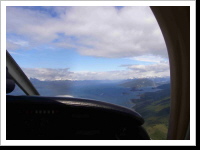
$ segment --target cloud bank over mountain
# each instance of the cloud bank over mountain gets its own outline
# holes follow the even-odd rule
[[[36,78],[40,80],[120,80],[138,78],[158,77],[169,77],[170,71],[169,73],[168,63],[156,63],[158,64],[144,65],[122,65],[121,67],[125,68],[124,70],[108,71],[102,72],[104,71],[98,72],[90,72],[92,71],[84,72],[76,72],[70,71],[70,68],[60,69],[38,68],[23,68],[24,71],[29,78]]]

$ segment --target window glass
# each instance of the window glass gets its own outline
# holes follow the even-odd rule
[[[6,94],[9,95],[26,95],[21,89],[18,85],[15,84],[15,86],[14,90],[10,93]]]
[[[125,6],[88,7],[84,6],[72,7],[29,7],[25,6],[21,7],[8,6],[7,9],[7,49],[42,96],[57,96],[85,98],[107,102],[111,103],[132,109],[140,113],[146,121],[144,126],[150,135],[152,139],[166,139],[168,123],[170,96],[170,74],[167,50],[159,27],[149,7],[135,7]]]

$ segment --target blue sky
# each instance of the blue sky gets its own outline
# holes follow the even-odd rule
[[[46,51],[34,50],[27,50],[29,51],[23,50],[18,50],[17,53],[11,51],[10,53],[19,64],[21,64],[20,66],[24,68],[70,68],[71,71],[107,71],[122,70],[126,69],[121,66],[122,65],[132,64],[134,65],[141,64],[145,65],[149,64],[153,64],[153,62],[149,62],[133,60],[129,58],[107,58],[99,57],[87,56],[83,56],[77,53],[76,51],[72,50],[63,50],[62,49],[55,51],[53,50],[48,53]]]
[[[28,77],[34,77],[43,80],[62,80],[69,79],[80,80],[93,78],[94,79],[122,79],[153,76],[169,76],[169,68],[167,52],[163,38],[157,23],[151,11],[148,7],[124,7],[120,6],[116,7],[79,7],[7,7],[7,49],[22,68]],[[59,72],[60,76],[52,77],[52,70]],[[67,74],[63,76],[62,72]]]

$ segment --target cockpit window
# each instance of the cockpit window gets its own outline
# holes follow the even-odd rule
[[[130,108],[135,110],[143,116],[146,122],[145,127],[149,133],[152,139],[166,139],[168,123],[170,96],[170,74],[168,56],[164,40],[159,27],[155,18],[149,7],[123,6],[88,7],[84,6],[70,7],[51,7],[27,6],[19,7],[9,6],[7,9],[7,49],[19,65],[42,96],[78,97],[103,101]]]

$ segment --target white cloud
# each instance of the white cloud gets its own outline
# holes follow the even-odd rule
[[[164,62],[155,64],[147,65],[124,65],[120,66],[125,68],[126,69],[118,71],[92,72],[87,71],[83,72],[73,72],[69,70],[69,68],[62,69],[58,69],[38,68],[23,68],[23,70],[29,78],[36,78],[40,80],[114,80],[138,78],[157,77],[169,77],[170,72],[169,71],[169,67],[168,63],[162,63]]]
[[[72,74],[74,73],[70,72],[68,68],[61,69],[57,69],[43,68],[22,68],[26,75],[30,78],[36,78],[40,80],[65,80],[69,79],[68,80],[72,78]]]
[[[168,59],[164,58],[160,56],[150,55],[142,55],[144,56],[140,56],[128,58],[129,59],[140,61],[147,62],[159,63],[162,62],[168,62]]]
[[[84,55],[113,58],[132,57],[147,55],[158,55],[167,58],[167,53],[163,38],[157,23],[149,7],[124,7],[119,10],[112,7],[46,7],[47,11],[24,9],[20,7],[7,7],[7,33],[25,37],[28,41],[30,49],[32,48],[47,44],[52,47],[75,48],[80,54]],[[14,47],[15,42],[10,43],[8,38],[7,48],[16,49],[20,47],[22,48],[26,45],[20,44]],[[48,13],[48,10],[56,14],[56,17]]]
[[[163,77],[170,76],[170,71],[168,62],[159,62],[161,63],[157,63],[148,65],[122,65],[122,67],[124,67],[129,70],[130,70],[134,73],[136,77],[152,77],[156,76],[159,77]]]

